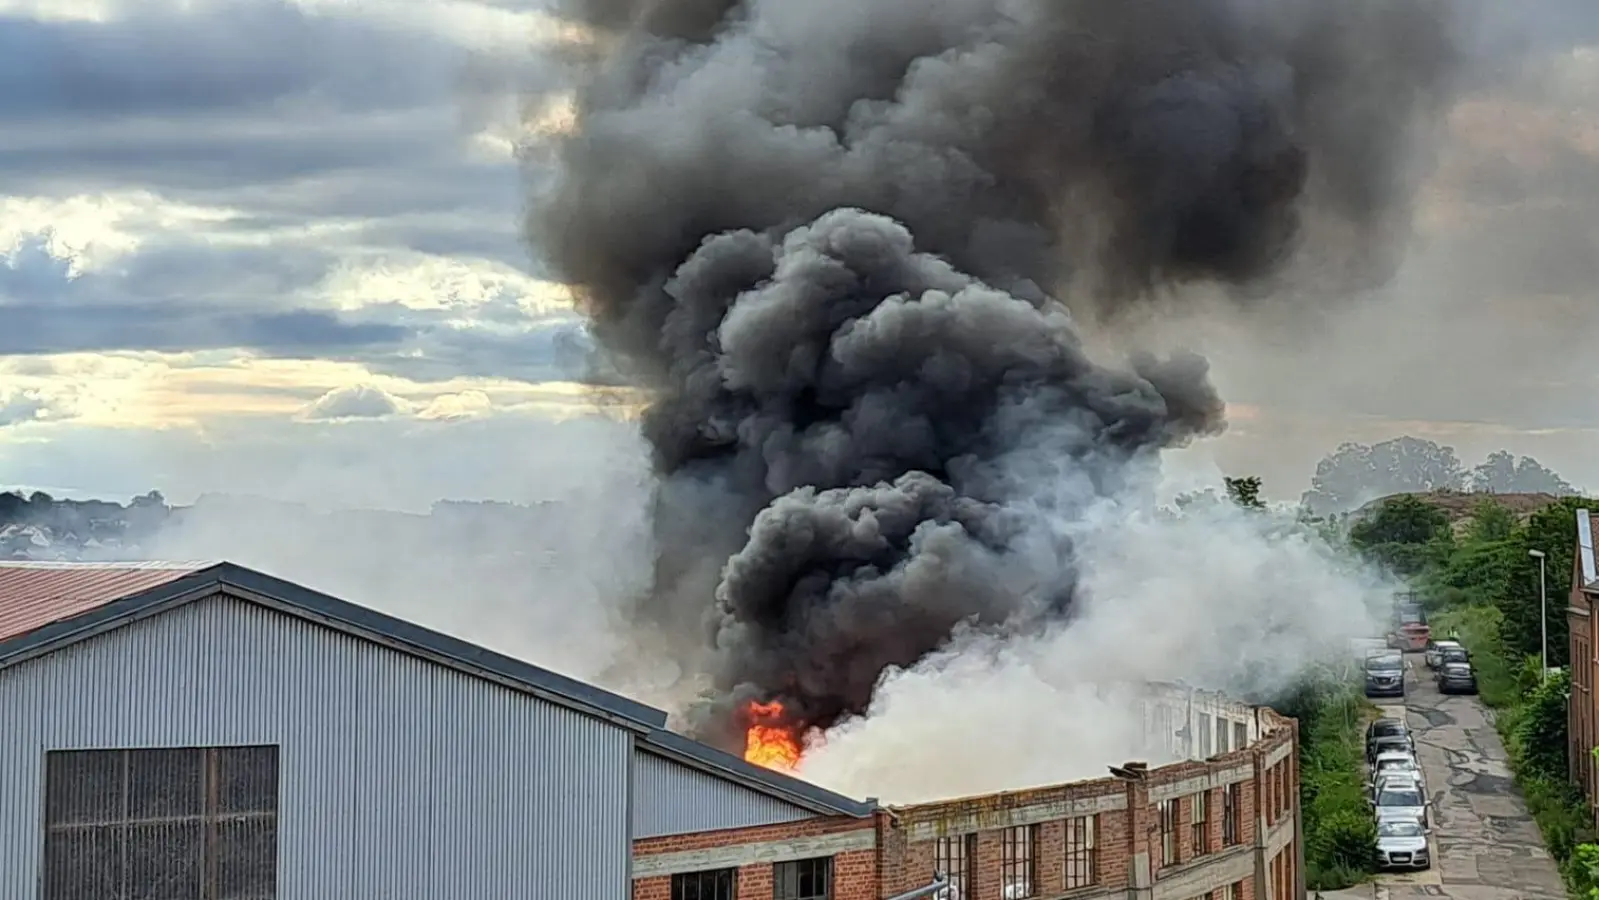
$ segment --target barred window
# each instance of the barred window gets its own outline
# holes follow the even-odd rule
[[[1157,806],[1161,836],[1161,858],[1163,866],[1175,865],[1178,861],[1177,834],[1176,829],[1177,813],[1175,800],[1160,801]]]
[[[1098,883],[1096,835],[1096,816],[1086,816],[1067,819],[1065,835],[1065,887],[1069,890],[1089,886]]]
[[[1006,828],[1003,833],[1001,850],[1002,890],[1002,900],[1021,900],[1035,896],[1036,826],[1029,825]]]
[[[939,892],[934,900],[968,900],[972,897],[970,861],[975,858],[975,833],[961,836],[937,838],[935,843],[934,862],[935,874],[941,873],[947,876],[949,886]]]
[[[778,863],[774,866],[774,900],[832,900],[832,857],[822,857]]]
[[[1192,855],[1199,856],[1209,852],[1208,827],[1208,792],[1200,792],[1191,796],[1190,803],[1190,826]]]
[[[251,747],[48,751],[45,757],[45,814],[43,900],[99,900],[116,897],[182,897],[200,900],[275,900],[277,871],[278,747]]]
[[[1223,812],[1222,835],[1223,844],[1228,847],[1236,845],[1241,841],[1239,824],[1240,820],[1240,784],[1234,783],[1225,786],[1223,792],[1224,808]]]
[[[737,869],[732,868],[674,874],[671,878],[671,900],[736,900]]]

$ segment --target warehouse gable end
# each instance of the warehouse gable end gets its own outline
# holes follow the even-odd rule
[[[636,749],[633,756],[633,834],[636,839],[730,828],[741,828],[795,821],[816,816],[814,811],[642,749]]]

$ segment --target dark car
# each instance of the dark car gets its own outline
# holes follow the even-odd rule
[[[1414,741],[1408,733],[1403,735],[1392,735],[1375,738],[1367,744],[1367,764],[1371,765],[1377,757],[1386,752],[1397,751],[1414,754],[1415,750]]]
[[[1394,717],[1383,717],[1375,720],[1369,724],[1366,733],[1366,741],[1368,746],[1378,738],[1407,735],[1409,731],[1407,724],[1401,719]]]
[[[1468,662],[1446,662],[1439,668],[1436,678],[1438,690],[1445,694],[1474,694],[1478,693],[1477,682],[1473,668]]]
[[[1365,662],[1365,694],[1369,697],[1398,697],[1402,699],[1405,695],[1404,660],[1402,654],[1393,653],[1369,656]]]

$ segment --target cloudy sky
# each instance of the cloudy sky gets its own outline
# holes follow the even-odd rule
[[[527,0],[0,0],[0,460],[7,482],[67,494],[124,497],[158,487],[178,502],[222,489],[343,505],[423,506],[437,497],[527,499],[556,496],[597,469],[636,470],[639,450],[617,408],[597,416],[594,393],[569,381],[583,370],[582,339],[559,286],[543,280],[517,232],[525,188],[515,147],[560,114],[522,99],[538,76],[539,48],[563,34]],[[1229,435],[1187,454],[1179,468],[1262,473],[1279,495],[1298,494],[1317,458],[1343,440],[1377,441],[1408,432],[1456,445],[1468,462],[1499,446],[1536,455],[1575,481],[1599,487],[1599,253],[1599,45],[1599,9],[1566,0],[1547,0],[1510,31],[1537,51],[1485,79],[1457,111],[1422,206],[1415,250],[1399,281],[1381,296],[1277,329],[1226,317],[1166,325],[1165,331],[1211,354],[1236,424]]]

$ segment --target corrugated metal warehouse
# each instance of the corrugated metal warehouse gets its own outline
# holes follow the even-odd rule
[[[0,571],[0,897],[81,900],[140,897],[206,900],[618,900],[632,894],[635,842],[693,833],[818,822],[833,831],[855,822],[875,835],[875,807],[767,770],[665,731],[665,713],[540,668],[236,565],[3,563]],[[765,862],[818,854],[802,840]],[[715,885],[684,900],[723,900]]]

